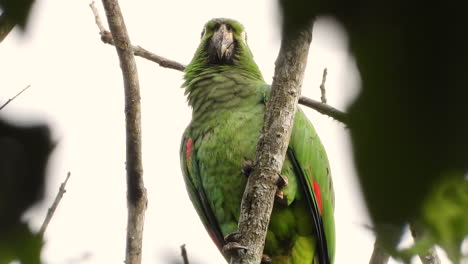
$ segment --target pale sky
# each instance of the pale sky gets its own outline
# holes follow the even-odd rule
[[[101,42],[88,1],[37,0],[26,35],[21,35],[15,30],[0,44],[1,104],[30,83],[32,87],[2,111],[2,117],[22,122],[46,122],[51,126],[54,139],[58,144],[50,159],[46,199],[27,214],[26,219],[38,230],[68,170],[72,174],[67,186],[67,191],[46,232],[46,244],[42,257],[45,263],[57,264],[68,263],[123,263],[125,254],[126,210],[123,83],[115,48]],[[183,93],[181,72],[163,68],[152,62],[137,58],[142,100],[143,148],[144,176],[149,199],[144,236],[143,263],[167,263],[169,255],[179,255],[181,244],[186,244],[190,259],[199,263],[226,263],[206,233],[187,196],[179,164],[179,147],[181,136],[192,115]],[[132,42],[158,54],[185,64],[189,63],[198,45],[201,31],[205,22],[214,17],[230,17],[243,23],[248,33],[249,45],[266,80],[271,82],[280,42],[276,1],[215,1],[137,1],[121,0],[120,3]],[[366,227],[369,223],[360,195],[355,176],[347,130],[341,124],[306,108],[306,112],[316,128],[328,153],[334,181],[336,206],[335,211],[337,242],[335,263],[367,263],[371,255],[374,241],[372,233]],[[343,27],[331,18],[322,18],[316,22],[303,88],[303,95],[319,100],[323,67],[329,68],[326,86],[329,105],[344,110],[357,94],[360,85],[359,74],[353,58],[348,52],[348,44]],[[96,3],[103,21],[107,25],[101,2]]]

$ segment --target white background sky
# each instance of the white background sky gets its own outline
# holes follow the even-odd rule
[[[26,215],[34,229],[38,229],[68,170],[72,173],[66,193],[47,230],[43,261],[54,264],[63,263],[123,263],[125,243],[126,213],[123,84],[117,56],[114,48],[101,42],[88,1],[72,1],[50,0],[35,3],[27,34],[21,35],[15,30],[0,44],[1,102],[5,101],[30,83],[32,87],[2,111],[2,117],[22,122],[47,122],[52,128],[53,138],[59,143],[49,162],[46,199]],[[145,225],[143,263],[167,263],[170,255],[178,255],[180,244],[187,244],[188,256],[199,263],[225,263],[206,233],[187,196],[179,164],[179,150],[180,138],[191,117],[191,111],[183,94],[181,72],[163,68],[152,62],[137,58],[142,100],[143,146],[144,175],[149,199]],[[158,54],[185,64],[189,63],[198,45],[201,31],[205,22],[214,17],[234,18],[244,24],[248,33],[249,45],[267,82],[271,82],[280,42],[276,1],[221,1],[217,0],[191,1],[121,1],[121,6],[132,42]],[[331,165],[336,195],[336,263],[367,263],[371,255],[374,240],[370,231],[365,227],[369,222],[362,203],[355,177],[347,131],[342,124],[307,109],[306,113],[314,124],[327,150]],[[329,104],[343,110],[356,95],[359,88],[359,75],[352,57],[347,51],[347,40],[343,28],[332,19],[323,18],[316,22],[302,94],[318,100],[320,96],[319,86],[324,66],[328,68],[326,87]],[[97,1],[101,16],[107,26],[101,3]]]

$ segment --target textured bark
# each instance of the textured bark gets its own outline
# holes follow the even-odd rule
[[[255,264],[260,263],[270,216],[272,211],[275,193],[277,189],[276,183],[284,161],[290,136],[297,105],[300,94],[310,44],[312,37],[312,26],[284,35],[276,64],[271,95],[267,104],[263,130],[257,146],[256,159],[253,171],[249,177],[242,201],[239,224],[240,244],[245,246],[249,249],[231,257],[231,264]]]
[[[127,225],[126,264],[141,264],[143,230],[144,226],[144,219],[147,202],[146,190],[144,186],[141,150],[141,110],[139,85],[137,69],[131,43],[126,28],[119,5],[117,0],[103,0],[107,18],[119,59],[124,81],[125,99],[126,133],[126,158],[127,180],[127,198],[128,214]]]
[[[389,259],[389,256],[379,244],[378,240],[376,238],[376,241],[374,245],[374,248],[369,264],[384,264],[388,263]]]

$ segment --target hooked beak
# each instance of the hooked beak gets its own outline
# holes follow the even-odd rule
[[[214,50],[213,51],[216,55],[219,62],[227,62],[231,61],[234,50],[234,39],[232,31],[228,29],[225,24],[221,24],[217,31],[215,31],[211,39],[211,45]]]

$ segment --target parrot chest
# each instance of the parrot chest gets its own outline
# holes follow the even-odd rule
[[[250,160],[254,161],[256,147],[263,122],[263,112],[264,107],[261,103],[248,108],[226,112],[213,119],[212,123],[199,138],[195,142],[195,147],[197,151],[198,165],[203,186],[214,213],[220,224],[223,233],[230,232],[232,228],[236,228],[240,209],[240,205],[247,178],[241,172],[244,161]]]

